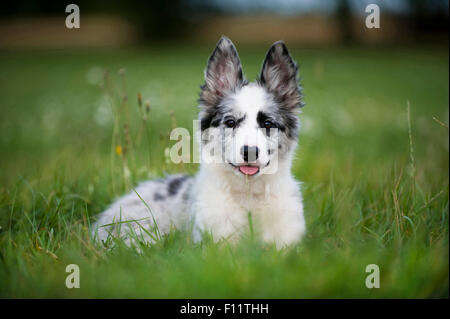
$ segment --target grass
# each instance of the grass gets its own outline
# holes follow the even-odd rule
[[[334,298],[448,298],[449,270],[449,210],[448,47],[292,49],[295,59],[300,62],[306,105],[301,116],[302,128],[297,158],[293,166],[293,174],[303,182],[307,235],[299,246],[279,251],[246,237],[237,247],[209,242],[198,245],[191,243],[189,234],[176,230],[152,246],[141,246],[141,255],[119,243],[113,250],[105,251],[91,242],[88,231],[91,221],[117,196],[132,188],[138,181],[176,172],[195,173],[196,165],[177,165],[165,162],[164,150],[169,144],[167,134],[174,125],[191,129],[204,66],[211,48],[188,46],[107,51],[0,52],[0,290],[0,297],[65,298],[118,297],[183,298],[187,297]],[[254,79],[267,48],[243,47],[240,53],[247,76]],[[377,264],[380,268],[380,289],[366,289],[367,264]],[[80,289],[66,289],[67,264],[80,265]],[[140,91],[142,103],[136,100]],[[105,82],[104,69],[109,71]]]

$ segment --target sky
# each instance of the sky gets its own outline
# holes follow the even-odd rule
[[[333,12],[336,8],[338,1],[332,0],[225,0],[211,0],[206,2],[224,11],[233,12],[250,12],[261,11],[276,12],[284,14],[292,14],[316,12]],[[364,15],[366,5],[373,3],[379,5],[380,10],[387,10],[394,13],[401,14],[406,14],[408,11],[408,0],[349,0],[350,6],[353,12]],[[427,0],[427,4],[432,8],[444,4],[448,12],[449,0]],[[197,0],[199,3],[203,0]]]

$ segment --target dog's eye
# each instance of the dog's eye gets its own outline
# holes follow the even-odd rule
[[[264,127],[268,129],[273,128],[274,126],[273,122],[272,122],[268,120],[267,119],[264,123]]]
[[[235,122],[233,119],[230,119],[225,122],[226,126],[230,128],[234,128],[236,123]]]

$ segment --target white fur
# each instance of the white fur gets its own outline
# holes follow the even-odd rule
[[[236,240],[244,232],[249,231],[248,218],[248,212],[251,212],[254,226],[260,233],[261,239],[266,242],[275,243],[278,248],[300,241],[305,229],[302,200],[298,185],[290,174],[288,167],[280,167],[277,175],[262,175],[254,180],[250,177],[248,182],[243,178],[238,181],[233,173],[224,171],[213,166],[221,164],[210,164],[202,166],[198,175],[198,181],[195,185],[195,197],[193,210],[194,226],[194,239],[197,241],[201,240],[201,232],[211,232],[215,240],[226,239]]]

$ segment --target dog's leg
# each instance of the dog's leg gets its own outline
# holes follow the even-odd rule
[[[280,199],[272,199],[266,203],[267,205],[262,215],[261,215],[263,219],[261,224],[262,230],[262,238],[264,242],[271,243],[275,243],[276,247],[279,249],[286,246],[294,244],[300,241],[306,229],[303,213],[303,205],[300,196],[291,196]]]
[[[226,240],[230,242],[235,242],[239,239],[241,234],[248,228],[248,220],[246,212],[239,206],[235,204],[229,196],[218,191],[209,190],[208,192],[198,194],[194,205],[195,215],[193,229],[193,238],[195,242],[201,241],[205,233],[212,235],[214,241]]]

